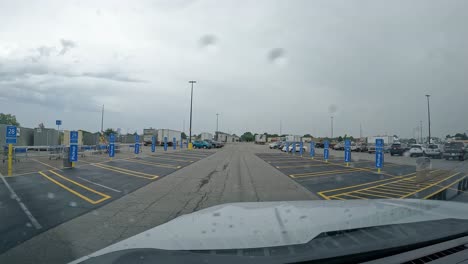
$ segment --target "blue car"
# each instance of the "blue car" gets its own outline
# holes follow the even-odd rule
[[[193,147],[195,148],[202,149],[200,148],[206,149],[210,149],[212,148],[212,144],[209,143],[205,141],[194,141],[193,143]]]

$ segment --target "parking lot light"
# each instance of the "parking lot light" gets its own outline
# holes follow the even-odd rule
[[[192,114],[193,96],[193,86],[196,81],[192,80],[188,82],[191,83],[191,95],[190,112],[190,117],[189,134],[189,144],[188,148],[190,151],[193,147],[192,142]]]

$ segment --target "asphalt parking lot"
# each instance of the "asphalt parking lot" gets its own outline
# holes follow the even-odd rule
[[[439,169],[419,169],[413,166],[390,163],[385,163],[382,171],[378,173],[372,161],[365,160],[353,161],[346,165],[342,158],[332,157],[326,162],[321,155],[311,159],[310,157],[283,153],[263,153],[258,156],[283,173],[323,199],[328,200],[371,199],[406,198],[434,199],[447,200],[468,189],[468,180],[463,172]]]
[[[14,176],[2,176],[0,183],[0,218],[3,222],[0,226],[0,253],[5,251],[25,241],[34,236],[62,223],[88,212],[128,194],[179,169],[212,155],[216,151],[205,151],[201,150],[160,153],[153,154],[149,152],[138,157],[134,155],[122,155],[118,158],[111,160],[105,155],[80,159],[76,167],[72,169],[60,169],[58,164],[42,162],[34,162],[35,166],[31,167],[22,166],[24,172]]]

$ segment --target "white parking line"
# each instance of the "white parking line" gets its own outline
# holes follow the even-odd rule
[[[108,189],[115,192],[121,193],[121,191],[111,188],[107,186],[102,185],[91,181],[78,176],[76,177],[82,180],[90,183],[101,187],[104,188]]]
[[[23,211],[29,219],[34,227],[37,229],[41,229],[42,227],[29,210],[21,200],[5,179],[1,173],[0,172],[0,177],[10,192],[13,199],[14,198],[16,200],[22,209]]]

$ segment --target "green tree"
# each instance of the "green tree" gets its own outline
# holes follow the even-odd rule
[[[306,134],[302,137],[308,137],[312,138],[314,137],[310,134]]]
[[[186,136],[185,132],[182,132],[181,136],[183,140],[184,138],[184,140],[187,139],[187,134]]]
[[[241,140],[243,141],[250,142],[254,141],[254,137],[255,138],[253,134],[250,132],[246,132],[241,136]]]
[[[104,132],[104,135],[109,136],[111,134],[117,135],[116,134],[118,133],[111,128],[107,128]]]
[[[338,142],[342,142],[343,141],[343,137],[341,136],[339,136],[337,140]]]
[[[447,133],[446,138],[451,138],[450,134],[448,134]]]
[[[20,126],[20,124],[21,123],[17,122],[16,117],[15,115],[7,114],[0,113],[0,124],[12,125],[16,126]]]

